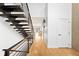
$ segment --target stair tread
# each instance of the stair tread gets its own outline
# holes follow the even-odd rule
[[[18,23],[23,22],[29,22],[26,20],[6,20],[6,22],[14,22]]]
[[[10,26],[15,26],[13,25],[18,26],[28,26],[28,24],[10,24]]]
[[[0,8],[3,10],[8,12],[13,11],[19,11],[17,12],[22,11],[23,11],[20,6],[21,5],[9,5],[3,6],[5,5],[0,5]]]

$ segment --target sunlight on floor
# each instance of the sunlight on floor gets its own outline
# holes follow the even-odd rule
[[[39,41],[41,38],[38,32],[35,34],[35,41],[38,42],[39,42]]]

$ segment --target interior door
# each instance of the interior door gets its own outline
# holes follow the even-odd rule
[[[57,22],[56,29],[56,43],[57,47],[62,48],[70,47],[70,36],[71,38],[70,33],[70,21],[66,18],[59,18],[61,19],[57,19],[56,24]]]
[[[71,41],[72,43],[71,37],[71,33],[72,35],[71,30],[72,29],[71,26],[72,21],[71,23],[72,19],[72,4],[70,3],[65,3],[67,4],[63,3],[62,4],[60,3],[53,3],[55,4],[51,3],[49,4],[48,5],[48,48],[67,48],[65,47],[71,48],[71,44],[72,46]]]

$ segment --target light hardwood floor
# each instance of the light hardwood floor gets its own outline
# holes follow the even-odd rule
[[[41,35],[35,39],[33,44],[30,49],[30,51],[28,55],[31,56],[79,56],[79,51],[73,50],[75,49],[63,48],[47,48],[45,43],[43,39],[43,36]]]

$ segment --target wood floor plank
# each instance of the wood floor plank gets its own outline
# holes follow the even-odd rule
[[[73,50],[75,49],[65,48],[47,48],[46,44],[45,43],[43,38],[43,34],[42,34],[36,38],[35,39],[33,44],[30,49],[30,53],[27,55],[32,56],[79,56],[79,51]]]

